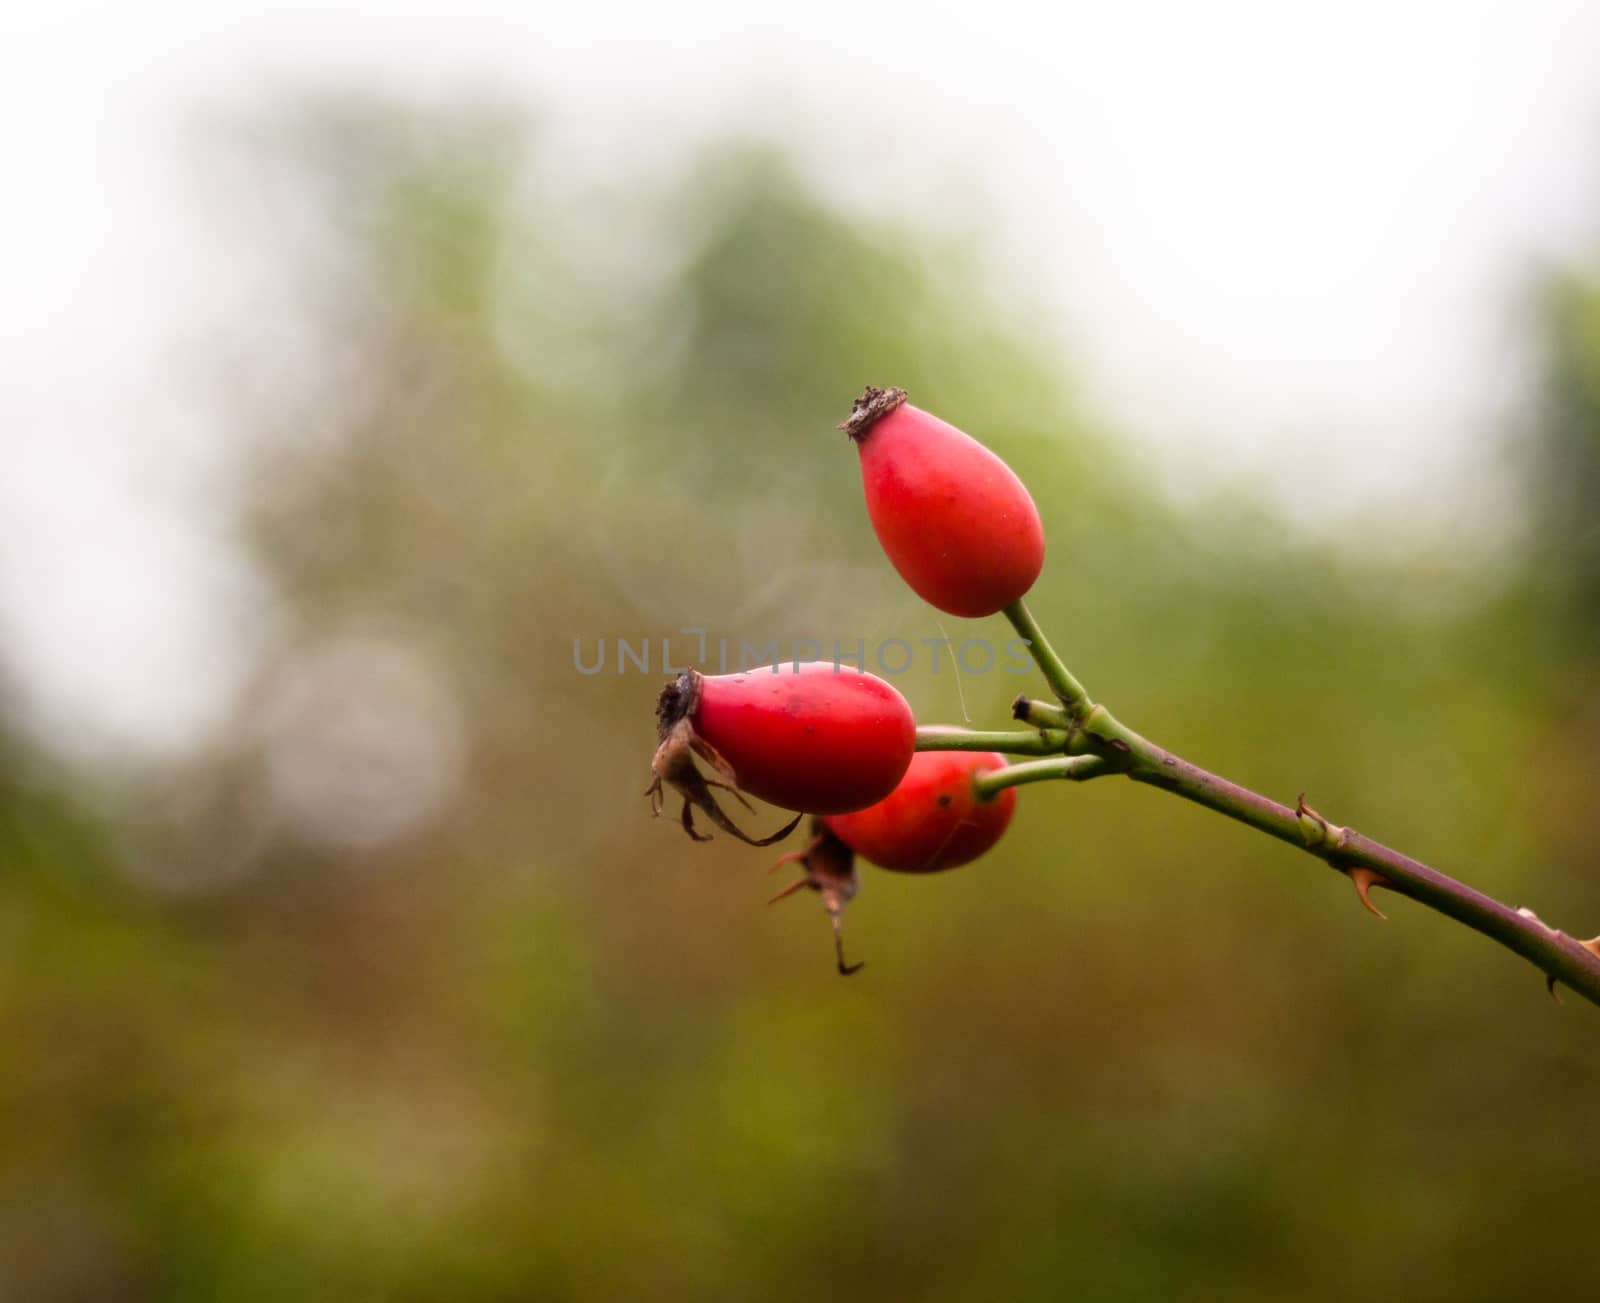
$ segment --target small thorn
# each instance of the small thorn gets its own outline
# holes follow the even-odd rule
[[[1346,870],[1347,875],[1353,884],[1362,905],[1371,913],[1381,919],[1387,919],[1386,915],[1371,902],[1369,894],[1371,888],[1377,886],[1392,888],[1388,880],[1369,868],[1358,866]]]
[[[1557,979],[1552,975],[1546,974],[1546,980],[1547,990],[1549,994],[1558,1006],[1565,1005],[1557,989],[1556,983]]]

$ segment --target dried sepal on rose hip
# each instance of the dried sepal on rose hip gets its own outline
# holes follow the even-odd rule
[[[854,864],[854,852],[828,830],[823,817],[814,817],[811,826],[811,838],[804,849],[783,856],[772,865],[771,872],[789,863],[800,863],[804,875],[776,894],[768,903],[772,905],[807,887],[818,892],[832,925],[835,943],[837,971],[844,976],[849,976],[863,968],[865,963],[846,964],[842,941],[842,918],[844,907],[856,894],[859,886]]]
[[[697,840],[692,811],[698,807],[720,827],[750,844],[767,845],[789,833],[794,822],[772,837],[755,842],[733,825],[717,804],[711,788],[730,790],[742,801],[745,793],[786,809],[826,815],[866,807],[892,791],[912,760],[916,725],[906,699],[884,679],[852,668],[825,661],[779,664],[728,675],[708,676],[689,669],[665,686],[657,702],[659,744],[652,763],[653,781],[648,791],[656,814],[660,812],[668,785],[684,797],[683,826]],[[706,778],[695,765],[696,756],[714,771],[716,778]]]
[[[693,809],[701,809],[716,825],[742,842],[758,847],[770,845],[786,837],[799,822],[800,814],[768,838],[754,839],[735,825],[720,807],[711,789],[718,788],[728,791],[748,810],[754,810],[738,789],[735,771],[716,749],[697,734],[691,720],[701,676],[690,669],[664,688],[657,703],[659,743],[651,764],[653,779],[645,794],[650,798],[653,815],[661,815],[668,785],[682,797],[681,824],[693,841],[710,840],[710,835],[699,833],[694,826]],[[696,755],[721,777],[711,780],[701,774],[695,763]]]
[[[1024,484],[997,455],[959,429],[908,403],[904,389],[868,387],[841,426],[857,445],[869,518],[885,552],[898,573],[918,595],[946,614],[974,618],[998,613],[1027,593],[1042,570],[1045,547],[1042,520]]]
[[[1007,787],[988,799],[980,799],[972,784],[975,775],[1005,766],[1005,757],[991,752],[923,752],[915,755],[905,775],[890,795],[864,810],[814,818],[810,840],[804,850],[784,856],[772,867],[799,862],[805,875],[774,896],[773,903],[808,887],[819,892],[833,927],[839,972],[846,975],[862,967],[845,964],[842,946],[842,913],[858,889],[855,855],[890,871],[926,874],[968,865],[992,848],[1006,832],[1016,807],[1016,790]]]

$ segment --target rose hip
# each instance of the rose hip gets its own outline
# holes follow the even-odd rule
[[[683,824],[694,838],[691,807],[701,808],[722,828],[748,841],[725,817],[708,790],[711,786],[751,795],[788,809],[821,815],[865,808],[891,792],[912,761],[916,727],[910,707],[898,691],[877,676],[830,662],[805,662],[763,667],[732,675],[706,676],[690,669],[662,689],[657,708],[660,744],[652,764],[654,780],[648,792],[658,813],[666,783],[684,796]],[[706,780],[693,765],[696,755],[719,776]]]
[[[1016,791],[1006,787],[988,801],[979,801],[971,783],[976,774],[1005,766],[1005,758],[993,752],[923,752],[916,755],[903,778],[889,797],[857,812],[829,816],[822,821],[833,834],[871,863],[885,869],[913,873],[929,873],[966,865],[988,851],[1004,834],[1015,810]]]
[[[843,426],[857,444],[869,517],[890,562],[915,592],[941,611],[961,617],[983,617],[1003,610],[1030,590],[1043,565],[1045,542],[1040,516],[1024,484],[998,456],[959,429],[907,403],[904,389],[868,387]]]

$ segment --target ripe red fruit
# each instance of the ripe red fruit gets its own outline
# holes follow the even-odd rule
[[[923,752],[916,755],[903,778],[889,796],[868,808],[823,819],[828,830],[868,861],[882,868],[910,873],[930,873],[967,864],[991,849],[1005,832],[1015,811],[1016,791],[1006,787],[988,801],[979,801],[972,787],[973,775],[1005,766],[1005,758],[993,752]]]
[[[749,842],[722,814],[708,788],[718,786],[757,797],[788,809],[825,814],[864,808],[891,792],[911,762],[915,738],[915,721],[906,699],[887,682],[871,674],[830,662],[773,665],[730,675],[706,676],[689,669],[662,690],[657,709],[661,741],[652,764],[654,781],[648,791],[659,814],[665,782],[684,796],[683,824],[694,838],[691,806],[701,808],[722,828]],[[705,779],[693,764],[696,754],[719,775],[721,781]]]
[[[842,427],[858,445],[868,514],[890,562],[915,592],[938,609],[960,617],[982,617],[1001,611],[1029,591],[1043,565],[1045,543],[1039,514],[1024,484],[997,455],[958,429],[908,403],[903,389],[868,387]]]

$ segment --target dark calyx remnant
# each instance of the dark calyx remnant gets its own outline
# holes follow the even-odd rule
[[[783,856],[771,867],[775,870],[785,864],[799,862],[805,875],[776,894],[768,904],[776,903],[805,888],[819,892],[833,929],[837,971],[844,976],[852,975],[864,967],[863,963],[848,964],[845,959],[842,942],[842,916],[845,907],[858,891],[858,880],[854,865],[854,852],[828,828],[822,819],[814,816],[811,825],[812,838],[803,850]]]
[[[903,389],[894,387],[882,388],[868,385],[862,395],[854,401],[850,417],[838,427],[859,443],[875,423],[895,410],[907,401],[907,392]]]
[[[800,813],[770,837],[754,839],[737,827],[719,806],[712,789],[726,790],[747,809],[753,809],[738,789],[736,772],[712,745],[696,733],[691,719],[698,705],[702,676],[691,668],[666,685],[658,698],[657,711],[659,744],[652,761],[652,781],[645,794],[650,798],[653,815],[661,814],[669,787],[683,799],[680,821],[687,835],[699,842],[710,838],[696,830],[692,811],[699,809],[719,828],[747,844],[766,847],[788,835],[801,819]],[[696,757],[719,775],[709,779],[696,768]]]
[[[675,724],[691,717],[698,706],[703,675],[690,667],[664,686],[657,699],[656,714],[658,725],[658,740],[664,740]]]

